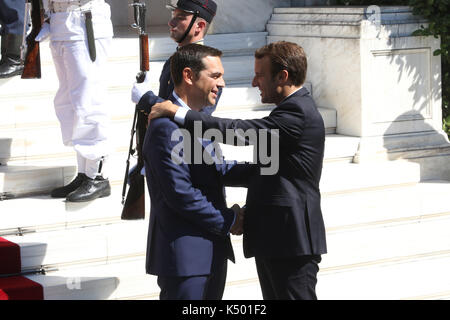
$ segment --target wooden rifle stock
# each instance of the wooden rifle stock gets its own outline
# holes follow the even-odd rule
[[[136,105],[134,117],[129,151],[123,187],[122,202],[124,205],[121,217],[122,220],[133,220],[145,218],[145,180],[141,172],[144,167],[144,163],[142,149],[147,126],[147,115],[138,110]],[[145,31],[145,4],[140,4],[138,0],[134,0],[136,26],[140,29],[139,39],[140,43],[140,71],[136,78],[138,83],[144,82],[146,76],[146,72],[149,71],[149,54],[148,35]],[[135,154],[132,147],[134,134],[136,134],[137,165],[131,173],[129,173],[129,162],[130,154]],[[125,195],[127,183],[129,184],[129,189],[125,200]]]
[[[141,34],[139,37],[140,41],[140,67],[141,73],[139,74],[143,74],[145,75],[145,72],[149,71],[149,47],[148,36],[145,32],[145,34]],[[145,77],[142,79],[137,79],[139,83],[139,80],[142,80],[142,83],[145,79]]]
[[[127,171],[124,183],[124,188],[126,188],[126,184],[129,183],[129,189],[125,201],[121,217],[122,220],[130,220],[145,219],[145,179],[141,172],[144,165],[142,150],[143,141],[145,136],[147,118],[143,113],[136,111],[135,117],[136,149],[138,158],[137,165],[133,170],[133,171],[128,174],[129,163],[127,163]]]
[[[41,78],[41,72],[40,51],[39,42],[35,41],[36,36],[38,35],[41,29],[44,22],[44,10],[41,5],[40,0],[29,0],[26,2],[31,3],[31,15],[32,29],[30,33],[26,39],[27,49],[24,64],[24,69],[21,78],[24,79],[32,79]]]

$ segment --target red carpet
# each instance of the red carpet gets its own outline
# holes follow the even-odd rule
[[[43,289],[41,285],[25,277],[19,276],[12,276],[14,277],[0,278],[0,300],[43,300]]]
[[[11,276],[4,278],[0,278],[0,300],[43,300],[43,289],[41,285],[23,276]],[[21,266],[20,247],[16,244],[0,237],[0,275],[19,273],[21,270]]]
[[[0,237],[0,274],[9,274],[16,273],[20,272],[21,268],[20,247],[16,244],[5,239]]]

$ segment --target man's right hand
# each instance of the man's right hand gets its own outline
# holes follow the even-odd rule
[[[232,227],[231,228],[230,233],[234,235],[239,236],[243,234],[245,209],[240,207],[238,204],[234,204],[231,209],[235,212],[236,218],[234,223]]]
[[[168,117],[173,119],[179,107],[168,100],[165,101],[160,103],[157,103],[152,107],[151,112],[149,116],[149,120],[162,117]]]

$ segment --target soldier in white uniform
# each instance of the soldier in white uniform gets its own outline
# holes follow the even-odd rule
[[[106,85],[106,69],[107,54],[113,35],[110,7],[104,0],[44,0],[44,7],[50,19],[44,25],[38,37],[38,42],[50,36],[50,46],[59,82],[59,88],[54,99],[54,107],[60,123],[63,142],[65,146],[73,146],[77,155],[78,175],[70,184],[53,190],[50,196],[65,198],[71,202],[79,202],[88,201],[101,197],[109,196],[111,192],[109,181],[105,174],[105,159],[109,153],[108,140],[109,117],[108,112]]]

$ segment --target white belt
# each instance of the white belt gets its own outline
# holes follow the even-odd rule
[[[93,3],[98,2],[102,2],[105,0],[70,0],[59,2],[55,2],[50,0],[49,7],[51,12],[55,13],[58,12],[65,12],[76,11],[78,10],[83,11],[90,10],[92,6]]]

